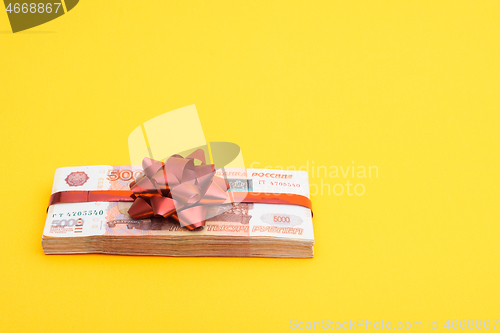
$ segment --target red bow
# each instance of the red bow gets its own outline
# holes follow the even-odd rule
[[[148,158],[144,158],[142,164],[145,174],[130,184],[134,201],[128,212],[133,219],[144,219],[156,216],[171,217],[179,221],[181,225],[193,230],[204,225],[207,214],[207,205],[218,205],[224,203],[228,198],[228,182],[222,178],[215,176],[215,170],[212,164],[206,165],[204,150],[199,149],[184,158],[180,155],[172,155],[165,163]],[[194,165],[194,159],[201,161],[201,165]]]

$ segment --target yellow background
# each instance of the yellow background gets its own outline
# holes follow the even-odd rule
[[[192,332],[278,332],[290,330],[290,320],[306,321],[364,319],[397,322],[438,320],[500,318],[499,213],[500,1],[152,1],[138,2],[82,0],[72,11],[58,19],[23,33],[11,34],[6,12],[0,12],[1,207],[0,260],[0,330],[11,332]],[[240,144],[247,165],[298,167],[314,162],[314,166],[378,166],[379,178],[311,178],[312,184],[364,183],[365,195],[314,195],[315,258],[311,260],[135,257],[96,255],[44,256],[40,242],[55,167],[128,163],[127,136],[136,126],[162,113],[191,104],[197,105],[207,141],[228,141]]]

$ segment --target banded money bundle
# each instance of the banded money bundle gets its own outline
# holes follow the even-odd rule
[[[120,166],[103,165],[95,166],[58,168],[55,173],[51,204],[48,209],[42,240],[43,251],[47,254],[101,253],[129,255],[266,257],[297,258],[312,258],[314,241],[311,208],[305,202],[309,202],[309,186],[307,172],[260,169],[216,169],[216,175],[226,180],[231,198],[223,204],[207,206],[207,217],[203,226],[190,230],[174,219],[154,216],[135,220],[128,214],[133,200],[121,200],[124,193],[128,197],[131,183],[144,176],[142,168],[137,166]],[[264,199],[255,201],[244,199],[246,193]],[[287,197],[292,198],[288,204]]]

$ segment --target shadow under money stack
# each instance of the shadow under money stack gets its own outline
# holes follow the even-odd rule
[[[43,250],[47,254],[101,253],[131,255],[260,257],[301,258],[313,258],[314,237],[309,197],[309,188],[307,172],[257,169],[220,169],[214,171],[215,177],[224,180],[228,186],[227,197],[224,201],[200,208],[203,199],[196,201],[193,211],[203,210],[206,218],[200,224],[186,225],[181,214],[172,214],[166,217],[156,215],[145,218],[132,218],[129,213],[140,198],[131,194],[130,185],[144,176],[143,168],[131,166],[120,166],[103,165],[97,166],[58,168],[55,173],[51,200],[42,239]],[[155,199],[144,198],[154,208]]]

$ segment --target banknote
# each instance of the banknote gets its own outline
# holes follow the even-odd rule
[[[177,222],[155,217],[141,220],[134,220],[127,214],[132,202],[98,202],[61,203],[49,205],[43,236],[43,243],[49,240],[87,238],[106,240],[127,239],[137,243],[140,239],[149,240],[156,239],[181,240],[186,238],[204,240],[230,239],[235,241],[249,239],[268,242],[272,239],[277,244],[289,244],[314,244],[312,213],[310,209],[299,205],[256,203],[233,202],[217,206],[210,206],[205,226],[192,231],[180,226]],[[58,168],[55,173],[52,193],[67,191],[94,191],[99,190],[128,191],[130,183],[142,175],[141,166],[119,165],[100,165],[98,166],[72,167]],[[285,171],[281,170],[224,168],[216,170],[216,175],[227,180],[230,193],[247,192],[295,194],[309,198],[309,185],[307,171]],[[94,252],[107,252],[102,249]]]

